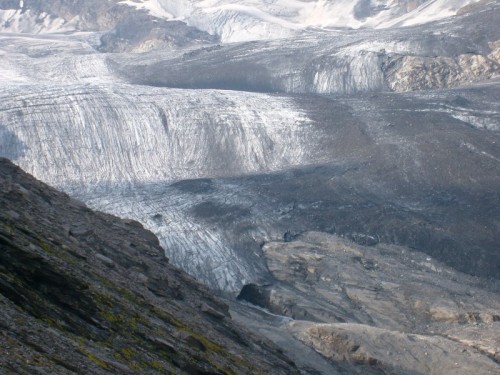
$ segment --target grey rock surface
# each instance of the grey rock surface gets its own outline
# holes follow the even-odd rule
[[[437,336],[425,336],[401,333],[367,326],[352,324],[327,324],[293,323],[289,327],[299,339],[307,343],[328,358],[345,360],[368,365],[387,374],[431,374],[435,375],[452,373],[457,374],[496,374],[499,368],[498,364],[474,349],[465,347],[450,340]]]
[[[397,246],[378,245],[374,246],[362,246],[351,241],[320,232],[308,232],[289,242],[273,242],[265,244],[263,249],[267,264],[274,280],[262,285],[245,285],[238,298],[259,306],[265,311],[271,328],[268,337],[279,343],[288,332],[332,361],[332,366],[340,371],[342,365],[354,364],[367,366],[366,372],[397,374],[442,374],[455,373],[496,374],[499,369],[500,305],[499,282],[488,283],[453,270],[425,255]]]
[[[168,87],[191,88],[209,88],[271,92],[328,94],[352,94],[364,92],[396,91],[400,92],[451,87],[487,80],[500,75],[500,61],[498,57],[498,43],[500,36],[498,25],[500,6],[497,2],[470,13],[466,13],[457,18],[419,26],[379,30],[375,32],[369,29],[358,30],[310,31],[288,39],[227,44],[215,49],[203,49],[178,55],[158,57],[151,64],[121,63],[119,70],[125,77],[136,83]]]

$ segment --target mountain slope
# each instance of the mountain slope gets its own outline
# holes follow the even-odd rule
[[[241,373],[254,374],[259,372],[281,374],[298,373],[293,365],[270,344],[241,329],[232,322],[226,305],[212,296],[202,285],[168,264],[156,237],[138,223],[91,211],[82,204],[32,178],[4,159],[0,159],[0,303],[0,373],[5,374],[89,374],[137,374],[167,372],[198,374]]]

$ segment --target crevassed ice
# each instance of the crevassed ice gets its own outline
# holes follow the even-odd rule
[[[22,157],[16,160],[19,165],[37,177],[56,186],[67,184],[87,185],[142,181],[158,181],[268,171],[305,163],[308,157],[304,153],[308,139],[310,121],[305,114],[295,107],[293,100],[262,94],[208,90],[184,90],[153,88],[117,84],[113,85],[59,85],[15,86],[0,93],[0,123],[17,136],[20,145],[28,145]]]

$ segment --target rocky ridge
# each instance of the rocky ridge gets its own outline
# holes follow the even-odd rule
[[[156,237],[136,222],[92,211],[82,204],[30,177],[5,159],[0,159],[0,324],[0,372],[4,374],[113,374],[142,374],[168,372],[196,374],[252,374],[261,373],[286,374],[297,373],[294,365],[267,341],[257,337],[233,324],[226,305],[211,295],[204,286],[169,264]]]

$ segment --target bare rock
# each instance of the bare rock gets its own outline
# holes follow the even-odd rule
[[[500,76],[500,45],[498,41],[488,43],[491,49],[490,55],[473,53],[461,54],[456,57],[452,57],[438,56],[434,57],[422,56],[400,56],[390,57],[394,61],[387,63],[390,68],[385,72],[389,86],[392,90],[401,92],[408,91],[454,87],[466,84],[472,82],[488,80]]]
[[[499,366],[487,356],[472,348],[440,336],[426,336],[409,334],[356,324],[315,324],[300,322],[294,322],[289,324],[289,328],[297,338],[311,346],[328,358],[337,361],[346,361],[364,364],[378,368],[386,373],[403,374],[430,374],[434,375],[447,374],[494,374],[498,373]]]
[[[227,306],[224,312],[217,310],[205,303],[203,303],[200,308],[201,311],[217,319],[221,320],[227,317],[230,317]]]
[[[203,374],[225,372],[243,374],[263,373],[276,374],[298,374],[294,365],[269,342],[250,333],[226,318],[227,306],[192,278],[169,264],[153,235],[135,222],[129,222],[76,205],[67,196],[34,179],[5,159],[0,159],[0,186],[10,185],[14,188],[0,191],[0,316],[0,374],[63,374],[82,373],[101,374],[190,373]],[[26,213],[17,217],[10,212]]]

